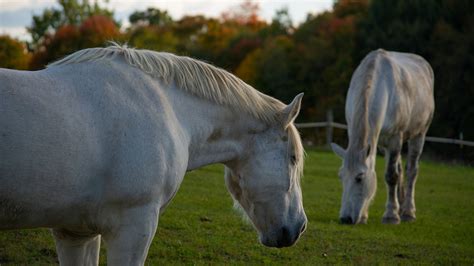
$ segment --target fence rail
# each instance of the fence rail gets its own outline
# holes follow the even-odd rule
[[[326,138],[328,146],[332,141],[332,132],[333,128],[337,128],[347,130],[347,125],[335,122],[332,121],[333,116],[331,111],[329,111],[327,117],[328,121],[321,122],[299,123],[295,124],[297,128],[326,128]],[[456,139],[444,138],[440,137],[426,136],[425,141],[430,142],[450,144],[454,144],[458,145],[462,148],[463,146],[467,146],[474,147],[474,141],[468,141],[461,139]]]
[[[335,122],[330,123],[328,122],[311,122],[307,123],[297,123],[296,126],[298,128],[311,128],[326,127],[330,126],[334,128],[345,129],[347,129],[347,125]]]
[[[454,139],[444,138],[438,137],[426,136],[425,141],[432,142],[440,143],[455,144],[462,146],[470,146],[474,147],[474,142],[472,141],[467,141],[460,139]]]

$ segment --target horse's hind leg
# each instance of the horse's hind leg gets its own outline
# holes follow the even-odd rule
[[[53,229],[52,232],[55,239],[56,245],[59,261],[61,265],[76,265],[80,266],[87,265],[98,265],[99,256],[100,240],[100,235],[96,235],[90,236],[91,235],[83,236],[66,230],[60,229]]]
[[[416,209],[415,204],[415,185],[417,177],[418,171],[418,164],[423,148],[425,136],[421,135],[408,141],[408,152],[406,168],[407,180],[407,185],[406,190],[405,199],[401,208],[401,217],[403,221],[414,221],[416,218],[415,213]]]
[[[386,166],[385,179],[387,187],[387,197],[386,208],[385,212],[383,216],[382,222],[388,224],[396,224],[400,223],[399,210],[400,204],[399,206],[398,194],[399,188],[401,184],[402,175],[401,166],[401,159],[402,137],[397,136],[391,139],[389,144],[385,151],[386,159]]]

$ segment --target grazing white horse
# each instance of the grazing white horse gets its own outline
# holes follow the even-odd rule
[[[347,151],[333,143],[332,150],[344,160],[339,173],[343,186],[342,203],[340,211],[340,219],[342,223],[365,223],[368,218],[368,211],[369,205],[375,194],[377,181],[375,170],[377,144],[385,148],[386,160],[386,170],[385,177],[388,193],[386,208],[382,221],[384,223],[399,224],[401,215],[402,220],[409,221],[415,220],[415,185],[418,169],[418,163],[423,147],[425,136],[431,122],[434,111],[434,101],[433,90],[434,78],[432,68],[422,57],[414,54],[394,52],[390,52],[379,49],[368,54],[358,67],[352,77],[346,100],[346,118],[348,125],[348,132],[349,142]],[[405,195],[401,156],[402,144],[408,140],[408,152],[406,168],[407,180]]]
[[[160,214],[176,193],[186,172],[212,163],[223,163],[226,167],[225,181],[232,196],[243,208],[258,232],[260,240],[265,246],[282,247],[293,245],[305,229],[307,220],[303,209],[300,182],[303,166],[303,146],[293,122],[299,112],[302,93],[288,106],[275,99],[260,93],[228,72],[191,58],[144,50],[136,50],[116,45],[111,47],[81,50],[51,65],[47,69],[33,72],[0,69],[0,229],[11,229],[45,227],[52,228],[60,263],[66,265],[93,265],[98,263],[100,236],[106,241],[108,265],[143,265],[156,229]]]

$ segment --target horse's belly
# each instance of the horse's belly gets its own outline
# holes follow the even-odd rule
[[[70,222],[76,218],[72,214],[76,212],[86,212],[86,209],[92,207],[100,195],[101,177],[91,162],[84,161],[77,157],[70,158],[54,149],[49,150],[50,154],[48,157],[47,152],[37,154],[18,149],[15,154],[10,153],[7,159],[0,161],[0,219],[0,229],[10,228],[43,227],[60,222]]]
[[[0,199],[0,229],[18,229],[27,228],[50,227],[74,225],[78,225],[82,224],[87,227],[87,220],[84,220],[85,216],[81,217],[76,214],[81,213],[87,213],[87,209],[83,209],[77,205],[71,204],[73,202],[66,198],[64,202],[60,202],[62,198],[55,198],[57,204],[51,205],[48,203],[42,204],[41,202],[28,199],[24,200],[25,196],[18,197],[14,197],[15,195],[3,196]],[[53,199],[49,202],[52,203]]]

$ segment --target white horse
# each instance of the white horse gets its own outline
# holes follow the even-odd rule
[[[176,193],[186,172],[212,163],[223,163],[226,167],[225,181],[232,196],[243,208],[258,232],[261,243],[271,247],[284,247],[293,245],[305,229],[307,220],[303,209],[300,182],[303,166],[303,146],[293,122],[299,112],[302,93],[288,106],[275,99],[260,93],[228,72],[191,58],[144,50],[136,50],[116,45],[111,47],[81,50],[51,65],[45,70],[31,72],[0,69],[0,229],[14,229],[43,227],[52,228],[60,263],[67,265],[93,265],[98,263],[100,236],[107,243],[108,265],[143,265],[157,227],[159,215]]]
[[[434,79],[433,72],[429,64],[421,56],[406,53],[390,52],[379,49],[368,54],[358,67],[352,77],[346,101],[346,118],[348,125],[348,132],[349,142],[347,151],[333,143],[332,150],[344,160],[339,173],[343,186],[342,203],[340,211],[340,219],[342,223],[366,223],[368,216],[368,207],[376,192],[376,180],[375,165],[377,144],[385,148],[386,160],[386,170],[385,177],[388,193],[386,208],[382,221],[384,223],[399,224],[401,215],[402,220],[409,221],[415,220],[415,183],[417,176],[419,159],[422,152],[425,136],[431,122],[434,111],[434,102],[433,89]],[[402,144],[408,139],[408,152],[406,168],[408,178],[405,195],[402,171],[401,154]]]

